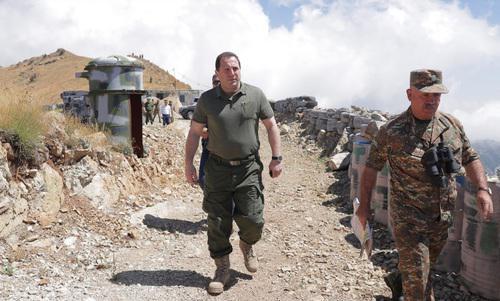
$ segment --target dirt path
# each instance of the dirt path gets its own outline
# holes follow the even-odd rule
[[[15,300],[190,300],[375,300],[391,294],[382,281],[383,270],[366,259],[359,260],[359,249],[353,245],[348,222],[347,206],[344,199],[327,191],[346,192],[337,190],[344,185],[332,185],[338,181],[346,181],[346,171],[335,174],[326,171],[316,152],[307,151],[297,138],[284,136],[282,140],[285,172],[279,179],[273,180],[265,173],[266,223],[263,238],[255,247],[260,263],[260,270],[254,275],[247,273],[238,246],[236,230],[231,239],[235,250],[231,255],[231,283],[226,292],[216,297],[207,294],[205,288],[213,274],[214,266],[209,256],[206,243],[206,214],[201,211],[202,194],[200,189],[191,187],[178,181],[172,186],[152,185],[149,194],[125,199],[116,213],[100,215],[77,199],[69,203],[70,215],[52,230],[57,236],[43,234],[34,241],[39,245],[28,250],[49,250],[20,255],[21,260],[15,264],[13,276],[0,275],[0,299]],[[269,161],[270,153],[265,133],[261,138],[263,146],[262,155],[266,166]],[[178,120],[176,127],[182,130],[188,121]]]

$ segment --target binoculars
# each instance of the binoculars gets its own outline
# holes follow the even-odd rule
[[[453,173],[457,173],[460,169],[460,164],[456,161],[450,148],[446,146],[441,142],[437,147],[433,146],[426,151],[422,157],[421,162],[425,169],[427,174],[431,179],[431,183],[435,186],[442,188],[446,188],[448,184],[448,175]]]

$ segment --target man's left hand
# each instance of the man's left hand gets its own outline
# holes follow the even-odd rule
[[[207,139],[208,137],[208,130],[205,126],[203,129],[203,131],[201,135],[202,139]]]
[[[477,199],[477,205],[483,220],[489,220],[491,217],[493,213],[493,203],[491,197],[488,192],[480,190],[476,195]]]
[[[282,165],[281,161],[273,160],[272,159],[269,165],[269,169],[271,177],[274,178],[279,177],[282,172]]]

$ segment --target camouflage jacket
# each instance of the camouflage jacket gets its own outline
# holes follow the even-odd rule
[[[148,112],[152,112],[154,107],[154,106],[153,102],[148,100],[144,105],[144,107],[147,113]]]
[[[391,173],[391,217],[396,221],[420,223],[425,223],[438,220],[440,216],[444,217],[453,208],[455,199],[457,194],[455,176],[448,176],[448,188],[441,188],[432,185],[431,180],[421,162],[422,157],[427,149],[443,140],[444,144],[450,148],[456,161],[463,166],[479,158],[478,154],[473,150],[460,122],[452,116],[438,111],[428,125],[418,130],[417,123],[410,108],[382,126],[372,144],[366,165],[377,170],[381,170],[387,160],[389,164]]]

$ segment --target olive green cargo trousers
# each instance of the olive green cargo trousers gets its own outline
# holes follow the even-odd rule
[[[232,253],[232,248],[229,238],[232,232],[233,218],[238,226],[240,239],[251,245],[255,244],[261,237],[264,223],[263,214],[264,202],[262,178],[263,165],[258,156],[254,156],[250,159],[239,161],[227,161],[211,154],[205,166],[205,179],[203,209],[208,215],[208,245],[211,257],[216,258]]]

